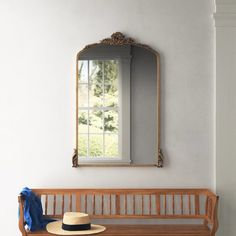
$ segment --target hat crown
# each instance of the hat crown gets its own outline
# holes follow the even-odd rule
[[[79,225],[88,224],[90,223],[90,219],[88,214],[79,212],[67,212],[65,213],[64,214],[63,219],[63,223],[67,225]]]

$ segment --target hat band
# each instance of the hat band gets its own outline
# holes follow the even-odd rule
[[[62,229],[68,231],[74,231],[87,230],[91,229],[91,223],[86,224],[74,225],[70,225],[62,223]]]

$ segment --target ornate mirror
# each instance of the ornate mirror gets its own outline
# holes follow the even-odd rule
[[[107,38],[98,43],[88,45],[81,51],[77,54],[76,63],[76,147],[73,159],[73,167],[84,166],[153,166],[162,167],[163,164],[160,146],[160,58],[158,53],[146,45],[137,43],[132,38],[126,38],[122,33],[118,32],[112,35],[111,38]]]

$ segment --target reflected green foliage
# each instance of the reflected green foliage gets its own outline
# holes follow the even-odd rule
[[[104,121],[105,125],[104,126],[105,132],[109,131],[112,132],[117,132],[118,130],[118,117],[117,112],[116,112],[112,110],[108,110],[110,111],[105,111],[104,114]]]
[[[89,80],[90,85],[89,90],[89,106],[92,107],[97,108],[97,110],[89,110],[89,116],[84,112],[79,112],[79,133],[88,133],[88,125],[89,127],[89,132],[98,134],[101,133],[106,132],[106,134],[113,134],[118,132],[118,112],[114,110],[109,110],[104,111],[98,107],[109,107],[114,108],[118,106],[118,61],[114,60],[108,60],[104,61],[89,61]],[[90,135],[89,142],[89,151],[88,156],[95,157],[109,156],[111,157],[113,156],[118,157],[118,142],[117,135],[111,135],[103,141],[103,135]],[[88,135],[79,135],[79,156],[87,156],[87,147]],[[81,63],[79,69],[79,74],[81,74],[84,69],[83,67],[86,63]],[[105,153],[103,153],[103,143],[105,147]]]
[[[102,157],[103,155],[103,135],[91,135],[89,141],[90,141],[89,156],[92,157]]]
[[[78,139],[79,143],[78,150],[78,155],[81,156],[87,156],[87,136],[85,135],[79,135],[79,141]]]
[[[92,157],[103,157],[103,139],[103,135],[92,135],[90,139],[90,145],[89,156]],[[118,155],[118,140],[117,135],[109,135],[109,136],[105,138],[105,154],[104,156],[113,157],[117,157]],[[79,135],[79,144],[78,153],[80,157],[84,157],[87,156],[87,143],[88,139],[87,135]]]
[[[88,123],[88,121],[86,113],[82,112],[81,112],[79,116],[79,124],[83,124],[87,125]]]

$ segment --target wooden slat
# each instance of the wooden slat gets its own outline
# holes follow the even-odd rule
[[[212,215],[213,211],[212,213],[213,209],[213,199],[210,197],[209,196],[208,203],[208,209],[207,214],[209,218],[210,221],[212,221],[212,217],[214,217]]]
[[[69,211],[72,211],[72,194],[70,194],[69,197]]]
[[[150,197],[153,195],[149,195],[149,213],[151,216],[152,201],[151,203],[152,198]]]
[[[76,211],[79,212],[81,211],[81,195],[78,193],[76,193]]]
[[[172,198],[172,210],[174,216],[175,214],[175,195],[173,193]]]
[[[48,213],[48,195],[46,195],[45,198],[45,215],[49,214]]]
[[[202,225],[106,225],[107,230],[100,234],[105,236],[105,235],[109,236],[113,235],[132,236],[142,236],[146,235],[151,236],[162,236],[166,235],[171,236],[184,236],[182,235],[189,236],[209,236],[210,234],[210,230],[206,227]]]
[[[162,236],[166,235],[171,236],[184,236],[182,235],[189,236],[210,236],[210,232],[209,228],[203,225],[197,225],[191,224],[187,225],[175,225],[171,224],[163,225],[130,225],[126,224],[124,225],[105,225],[106,229],[105,231],[99,234],[99,235],[110,236],[142,236],[146,235],[151,236]],[[45,229],[45,231],[41,231],[31,232],[27,233],[30,235],[36,235],[40,236],[42,235],[47,236],[51,236],[50,232],[49,234]]]
[[[125,194],[134,194],[138,195],[153,194],[158,194],[162,195],[166,194],[166,195],[170,194],[181,195],[179,194],[188,195],[188,194],[193,195],[197,194],[199,195],[201,194],[209,196],[216,196],[212,192],[207,189],[32,189],[36,194],[40,194],[44,195],[49,194],[47,195],[60,194],[72,194],[70,193],[79,194],[115,194],[113,195],[120,194],[118,195]]]
[[[188,195],[188,207],[189,215],[191,215],[191,195]]]
[[[85,213],[87,213],[87,196],[89,195],[85,194],[84,196],[85,200],[84,209],[85,207]]]
[[[183,194],[180,195],[181,200],[180,204],[182,205],[180,206],[181,208],[181,216],[183,213]]]
[[[95,194],[93,194],[92,197],[92,207],[93,215],[95,215],[96,211],[96,210],[95,206],[96,208],[95,203]]]
[[[167,213],[167,200],[166,202],[167,198],[166,200],[166,195],[164,195],[164,215],[168,214]]]
[[[144,215],[144,195],[140,195],[142,196],[142,215]]]
[[[64,213],[64,202],[65,198],[64,197],[64,193],[62,196],[62,216]]]
[[[124,214],[127,214],[127,195],[125,193],[124,198]]]
[[[112,213],[112,195],[110,193],[109,198],[109,211],[111,215]]]
[[[135,199],[135,195],[133,193],[133,215],[135,215],[136,211],[135,212],[136,205],[135,201],[136,203]]]
[[[205,208],[205,215],[207,215],[208,209],[208,205],[209,197],[207,195],[206,199]]]
[[[107,214],[103,215],[91,215],[91,218],[98,219],[205,219],[205,216],[201,215],[188,215],[190,214],[178,215],[169,214],[163,215],[151,215],[151,216],[148,214],[135,214],[137,215],[130,214],[124,215],[126,214],[118,215],[112,215]]]
[[[116,215],[120,215],[120,196],[118,193],[116,196]]]
[[[200,213],[200,208],[199,203],[200,205],[199,200],[199,195],[195,195],[195,214],[199,215]]]
[[[104,195],[101,195],[101,213],[103,216],[104,212]]]
[[[156,207],[157,215],[160,215],[160,196],[158,193],[156,196]]]
[[[53,195],[53,215],[57,214],[56,213],[56,195]]]

